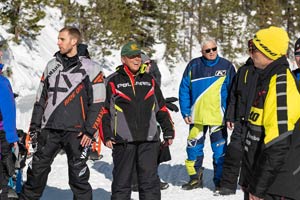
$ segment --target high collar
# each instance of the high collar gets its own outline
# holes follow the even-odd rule
[[[215,66],[219,61],[220,59],[221,58],[217,55],[216,59],[212,60],[210,60],[206,59],[203,55],[201,58],[202,62],[207,66],[211,67]]]
[[[260,75],[261,80],[266,79],[264,78],[269,78],[272,74],[278,72],[276,71],[280,71],[285,68],[289,68],[289,64],[287,60],[286,56],[283,56],[269,64],[265,69],[261,70],[257,70],[257,71]]]

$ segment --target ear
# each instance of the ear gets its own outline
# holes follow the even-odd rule
[[[74,46],[76,46],[78,41],[78,39],[74,37],[72,37],[71,40],[71,44]]]
[[[125,59],[122,55],[121,60],[122,61],[120,62],[125,63]]]

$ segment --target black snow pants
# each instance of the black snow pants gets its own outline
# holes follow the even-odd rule
[[[27,174],[27,180],[23,187],[20,197],[21,200],[37,200],[41,197],[47,181],[48,175],[51,169],[51,165],[58,152],[62,149],[64,149],[66,153],[68,162],[69,180],[69,184],[72,191],[74,200],[92,200],[92,189],[88,181],[89,179],[89,171],[88,167],[86,163],[87,157],[81,159],[81,154],[83,149],[80,145],[81,137],[78,137],[78,133],[74,132],[61,131],[50,129],[43,129],[38,138],[38,147],[37,152],[34,153],[31,165],[28,167]]]
[[[158,165],[157,160],[159,151],[160,143],[159,141],[155,142],[142,142],[126,143],[118,144],[114,145],[112,154],[113,158],[114,165],[113,172],[112,193],[111,200],[131,200],[131,190],[132,176],[134,165],[136,165],[137,169],[138,178],[139,200],[161,200],[160,186],[160,182],[157,171],[157,167]]]
[[[235,125],[234,129],[231,136],[229,145],[228,145],[224,160],[222,176],[220,184],[221,187],[227,188],[235,191],[237,188],[237,183],[239,175],[243,154],[243,150],[244,142],[247,130],[247,127],[245,122],[236,122]]]
[[[8,182],[9,176],[5,166],[5,160],[6,160],[9,153],[11,153],[10,149],[9,144],[6,140],[5,133],[4,131],[0,131],[0,151],[1,155],[0,164],[0,200],[7,200],[8,198]]]

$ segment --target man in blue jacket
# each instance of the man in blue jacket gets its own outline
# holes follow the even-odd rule
[[[14,144],[16,148],[18,139],[16,131],[16,109],[15,104],[14,97],[10,83],[8,79],[2,75],[2,70],[4,66],[1,61],[2,53],[0,50],[0,200],[4,200],[8,199],[8,178],[13,174],[14,170],[14,165],[12,160],[11,149],[11,145]]]
[[[213,154],[214,177],[213,180],[217,191],[219,187],[222,169],[227,142],[227,131],[223,121],[228,93],[232,80],[236,72],[234,67],[231,62],[218,56],[217,45],[215,41],[211,38],[206,38],[201,45],[202,51],[202,56],[191,60],[185,69],[179,90],[179,100],[181,112],[182,115],[186,124],[190,125],[189,134],[187,141],[187,153],[188,157],[185,162],[187,171],[190,177],[190,181],[182,186],[182,189],[187,190],[203,187],[202,180],[203,169],[202,165],[204,156],[203,150],[206,133],[209,132]]]

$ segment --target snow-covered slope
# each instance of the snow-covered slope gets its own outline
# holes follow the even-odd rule
[[[41,22],[45,27],[37,40],[31,44],[31,49],[27,44],[16,45],[9,41],[9,48],[6,53],[7,57],[7,65],[12,67],[13,73],[12,83],[15,92],[20,94],[17,100],[17,126],[27,132],[29,124],[34,100],[40,77],[47,62],[58,49],[56,45],[57,40],[58,30],[64,25],[57,10],[48,8],[48,17]],[[185,191],[181,190],[181,185],[189,180],[186,172],[184,162],[186,158],[186,153],[185,149],[188,132],[188,127],[183,121],[179,113],[171,113],[175,123],[176,133],[176,137],[172,146],[171,145],[172,160],[166,163],[161,164],[159,168],[159,174],[162,180],[170,183],[170,187],[166,190],[162,191],[162,200],[197,199],[208,200],[227,199],[235,200],[242,199],[242,193],[239,189],[237,194],[227,197],[217,197],[213,196],[213,190],[214,188],[212,180],[213,173],[212,160],[212,155],[209,140],[206,141],[204,167],[205,167],[204,178],[204,188],[190,191]],[[112,171],[113,165],[110,150],[102,146],[103,159],[95,162],[87,161],[91,171],[90,182],[93,188],[94,196],[94,200],[99,199],[106,200],[110,199],[110,187],[112,179]],[[41,200],[47,200],[60,199],[65,200],[72,199],[72,193],[68,185],[68,176],[66,155],[58,155],[52,166],[52,171],[49,176],[48,183],[43,196]],[[186,62],[177,63],[175,68],[170,72],[166,64],[162,58],[164,48],[164,44],[159,44],[154,47],[157,51],[153,57],[158,63],[162,76],[162,90],[165,97],[178,96],[178,88]],[[107,64],[104,70],[107,76],[113,72],[115,67],[120,63],[119,51],[115,51],[112,56],[96,61]],[[8,39],[13,36],[6,33],[2,27],[0,27],[0,33],[4,38]],[[133,192],[132,199],[138,199],[138,194]],[[26,179],[26,172],[23,177]],[[196,51],[193,55],[197,55]]]

